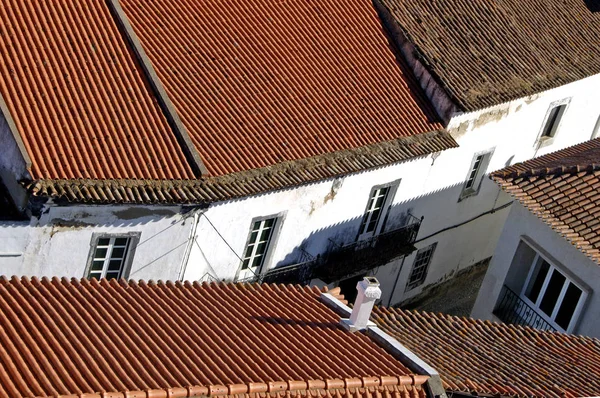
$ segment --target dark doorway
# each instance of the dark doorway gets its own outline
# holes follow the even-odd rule
[[[1,179],[0,180],[0,220],[21,220],[23,217],[18,211],[12,200],[8,191]]]
[[[341,293],[344,295],[346,300],[350,303],[354,303],[357,295],[357,291],[356,287],[357,283],[363,279],[367,274],[362,274],[357,276],[356,276],[340,281],[338,285],[341,289]]]

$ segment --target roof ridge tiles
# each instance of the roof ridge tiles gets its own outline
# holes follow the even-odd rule
[[[430,378],[411,370],[366,335],[346,333],[339,324],[339,316],[320,301],[320,288],[296,285],[246,284],[241,283],[153,280],[125,280],[0,276],[0,330],[9,330],[1,337],[14,347],[36,346],[28,360],[23,360],[22,348],[0,351],[0,363],[12,362],[18,372],[31,372],[31,378],[16,377],[16,382],[0,381],[0,387],[8,392],[8,397],[34,396],[45,397],[69,396],[83,398],[159,398],[200,396],[273,397],[370,397],[374,395],[389,397],[399,392],[424,397],[424,385]],[[323,356],[316,356],[306,349],[308,340]],[[38,378],[41,384],[28,387],[28,381]],[[19,320],[13,327],[10,323],[18,314]],[[81,374],[70,371],[75,367]]]
[[[449,0],[434,2],[427,0],[376,0],[387,9],[397,28],[411,45],[419,51],[418,58],[426,69],[443,83],[442,87],[451,95],[459,98],[453,101],[467,111],[482,109],[534,94],[597,74],[600,70],[598,45],[600,16],[586,1],[564,0],[507,0],[500,3],[481,0]],[[576,23],[584,34],[573,33],[570,27]],[[558,48],[557,56],[548,52],[547,48]],[[498,73],[499,63],[507,67]],[[455,40],[458,36],[470,40]],[[571,59],[579,59],[574,64]]]
[[[594,172],[600,170],[600,164],[593,162],[592,163],[571,165],[569,166],[562,165],[551,167],[546,167],[532,168],[524,170],[518,170],[514,171],[512,170],[504,171],[505,169],[497,171],[492,173],[492,179],[511,179],[535,177],[555,176],[559,176],[567,174],[576,174],[582,172]]]
[[[210,1],[168,0],[122,0],[96,1],[73,0],[60,7],[52,0],[44,0],[29,4],[12,0],[0,9],[8,34],[0,36],[0,45],[6,61],[0,72],[0,113],[6,114],[12,131],[22,139],[21,152],[31,158],[30,177],[35,180],[79,178],[121,180],[131,178],[168,179],[226,175],[259,169],[265,173],[281,162],[310,158],[354,149],[443,129],[442,122],[404,59],[397,55],[380,23],[373,4],[361,0],[321,1],[316,9],[310,2],[275,3],[265,0],[251,3]],[[290,170],[266,187],[270,190],[376,167],[454,147],[455,143],[450,137],[445,142],[427,143],[416,148],[384,148],[379,153],[361,152],[353,160],[320,170]],[[64,191],[48,189],[47,194],[59,194],[70,200],[85,198],[94,202],[194,201],[199,194],[182,188],[163,199],[160,192],[130,187],[123,190],[81,192],[73,186]],[[247,196],[249,191],[230,186],[235,192],[222,191],[221,195]],[[350,17],[352,24],[330,23]],[[225,18],[213,18],[218,8]],[[297,29],[306,21],[307,29]]]
[[[255,382],[221,385],[196,385],[184,387],[174,387],[162,389],[130,390],[119,392],[108,392],[56,395],[57,398],[75,397],[84,398],[181,398],[205,396],[211,397],[256,394],[278,394],[290,392],[313,391],[324,391],[366,389],[380,387],[392,390],[396,387],[413,386],[421,386],[427,382],[430,376],[414,375],[402,376],[386,376],[320,380],[316,379],[263,382]]]

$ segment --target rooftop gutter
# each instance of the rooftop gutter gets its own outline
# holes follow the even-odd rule
[[[430,377],[426,383],[431,397],[440,398],[447,398],[445,390],[439,374],[436,370],[421,359],[397,340],[382,330],[372,322],[368,323],[365,333],[393,356],[412,371],[420,375],[426,375]],[[343,317],[349,318],[353,310],[338,299],[329,293],[321,293],[321,300],[327,305]]]

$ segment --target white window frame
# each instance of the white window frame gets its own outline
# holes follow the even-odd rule
[[[105,278],[108,272],[110,261],[121,260],[121,262],[118,279],[123,278],[128,279],[132,263],[141,234],[138,232],[132,232],[130,233],[122,233],[114,234],[96,233],[92,234],[92,238],[90,244],[90,251],[84,275],[85,279],[94,277],[97,279]],[[99,246],[100,239],[108,239],[109,241],[106,246],[107,250],[105,257],[96,257],[96,253]],[[112,258],[112,253],[115,248],[125,248],[123,258]],[[104,261],[101,271],[92,271],[94,261]],[[116,239],[127,239],[126,246],[115,246]]]
[[[405,293],[422,285],[425,281],[427,277],[429,268],[431,264],[437,246],[437,242],[436,242],[417,251],[417,253],[413,262],[411,271],[408,278],[405,289]],[[424,255],[422,254],[427,253],[428,257],[426,262],[422,265],[417,263],[421,260],[420,255]],[[416,272],[420,272],[422,269],[422,272],[418,280],[412,281],[413,277]]]
[[[364,240],[379,234],[384,228],[386,223],[390,205],[394,198],[401,180],[397,180],[386,184],[375,186],[371,189],[367,203],[361,222],[356,240]],[[379,209],[373,230],[367,232],[367,229],[373,220],[373,214]],[[384,197],[380,207],[376,207],[377,199]]]
[[[570,104],[571,98],[564,98],[564,99],[557,101],[551,103],[547,111],[540,129],[535,145],[538,149],[549,145],[553,143],[558,134],[560,128],[565,115],[568,110]],[[552,135],[544,135],[544,133],[547,129],[547,125],[552,114],[553,110],[561,106],[564,107],[558,116],[552,128]]]
[[[548,258],[530,246],[536,254],[530,266],[526,280],[520,293],[520,298],[532,308],[536,311],[535,312],[549,324],[557,330],[568,333],[572,332],[576,325],[588,295],[587,290],[571,278],[562,270],[558,267]],[[570,322],[565,330],[554,321],[560,308],[570,282],[575,285],[582,293],[577,304]],[[546,315],[540,308],[541,301],[544,296],[553,272],[559,272],[565,279],[561,291],[554,306],[551,316]],[[536,266],[540,258],[549,264],[549,269],[535,303],[530,300],[525,294],[530,283]]]
[[[285,213],[261,217],[257,217],[251,220],[248,236],[241,256],[241,261],[234,280],[243,279],[253,275],[258,276],[264,273],[268,270],[271,258],[271,254],[274,247],[285,217]],[[264,252],[261,256],[261,260],[257,267],[253,271],[251,266],[257,255],[258,244],[263,243],[260,239],[263,231],[265,230],[264,225],[269,219],[274,221],[267,239]],[[259,223],[259,227],[254,241],[252,241],[252,235],[255,223]],[[253,246],[251,254],[246,256],[249,245]],[[248,260],[248,267],[244,267],[245,260]]]
[[[494,152],[495,148],[475,153],[470,164],[468,172],[463,184],[463,188],[459,197],[459,202],[468,197],[473,196],[478,194],[483,180]]]

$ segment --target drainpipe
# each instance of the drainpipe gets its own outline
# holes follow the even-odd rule
[[[188,240],[182,261],[178,278],[179,281],[183,281],[184,276],[188,265],[189,259],[193,245],[196,239],[196,234],[199,221],[199,212],[195,211],[193,217],[193,223]]]

